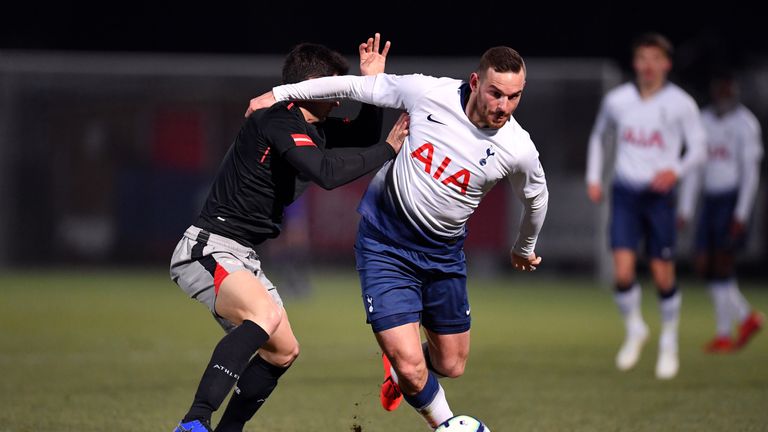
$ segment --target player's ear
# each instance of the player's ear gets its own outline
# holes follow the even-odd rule
[[[469,78],[469,82],[470,88],[473,92],[477,90],[479,82],[479,76],[476,72],[472,72]]]
[[[671,59],[667,58],[666,63],[665,61],[664,68],[665,72],[670,72],[672,68],[673,64]]]

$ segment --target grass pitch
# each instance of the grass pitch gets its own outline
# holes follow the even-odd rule
[[[702,281],[685,281],[680,339],[681,371],[676,379],[661,383],[653,375],[659,326],[657,303],[648,283],[644,291],[644,313],[653,333],[638,366],[630,372],[618,372],[612,363],[624,333],[609,292],[590,281],[547,278],[546,274],[516,275],[492,280],[473,279],[470,273],[470,297],[473,315],[472,350],[465,376],[454,380],[441,380],[454,412],[473,415],[485,421],[494,432],[542,431],[768,431],[768,335],[764,329],[746,349],[733,355],[707,355],[700,348],[714,333],[713,311]],[[212,348],[222,334],[203,306],[186,298],[162,271],[154,272],[29,272],[0,275],[0,366],[4,372],[0,384],[0,432],[51,431],[171,431],[188,406]],[[364,317],[355,273],[317,274],[314,291],[307,297],[285,299],[289,315],[303,353],[246,431],[360,431],[364,432],[427,431],[425,424],[406,404],[391,414],[379,408],[378,390],[381,379],[380,353]],[[763,283],[744,284],[743,291],[754,306],[768,313],[768,291]]]

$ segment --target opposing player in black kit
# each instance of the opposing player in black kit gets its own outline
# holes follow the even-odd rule
[[[408,131],[408,118],[404,115],[395,123],[385,143],[378,143],[381,131],[382,111],[378,108],[364,105],[354,122],[326,117],[339,102],[314,102],[288,101],[257,112],[248,117],[225,157],[198,219],[184,234],[173,254],[170,271],[172,279],[191,297],[205,304],[226,332],[215,348],[198,386],[192,405],[174,432],[211,431],[211,414],[218,409],[235,384],[235,390],[215,432],[241,431],[276,386],[278,379],[298,356],[299,348],[278,292],[265,275],[254,246],[279,235],[284,208],[296,199],[312,181],[327,190],[348,183],[378,168],[398,152]],[[293,83],[312,78],[346,74],[349,66],[341,55],[321,45],[301,44],[288,53],[281,75],[284,83]],[[362,75],[373,75],[383,71],[390,44],[386,43],[380,53],[380,38],[378,34],[359,46]]]

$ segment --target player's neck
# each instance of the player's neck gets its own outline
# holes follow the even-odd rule
[[[300,106],[299,107],[299,108],[306,122],[312,124],[312,123],[316,123],[320,121],[320,119],[308,109],[304,107]]]
[[[482,118],[479,114],[477,110],[476,99],[477,96],[475,92],[470,92],[465,104],[464,111],[469,121],[478,128],[485,128],[489,126],[486,123],[482,121]]]
[[[734,99],[730,99],[728,100],[720,101],[713,104],[715,114],[719,117],[723,117],[732,111],[736,109],[738,105],[738,101]]]
[[[640,95],[642,99],[647,99],[653,96],[661,90],[666,84],[666,80],[659,80],[661,81],[643,82],[637,82],[637,87]]]

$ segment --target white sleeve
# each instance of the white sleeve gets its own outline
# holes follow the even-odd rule
[[[520,232],[513,248],[513,252],[522,257],[529,257],[534,251],[538,236],[546,216],[548,205],[548,189],[545,187],[539,194],[531,198],[527,198],[522,200],[525,209],[520,228]]]
[[[533,253],[539,233],[546,217],[548,205],[548,191],[545,176],[537,154],[527,162],[527,166],[512,175],[509,180],[515,193],[522,202],[524,210],[520,225],[520,231],[512,251],[521,257],[527,257]]]
[[[698,197],[700,193],[701,181],[704,170],[702,166],[690,172],[685,176],[682,179],[680,183],[680,194],[677,209],[677,215],[681,218],[687,221],[691,221],[695,211]]]
[[[686,149],[685,153],[678,166],[677,173],[679,178],[685,177],[689,172],[694,170],[706,162],[706,132],[702,121],[700,112],[695,102],[691,99],[683,115],[681,127],[684,137]]]
[[[415,102],[437,78],[416,74],[403,76],[381,73],[373,76],[354,76],[350,75],[325,77],[307,80],[299,83],[283,85],[273,88],[273,95],[277,101],[290,100],[315,100],[348,99],[382,107],[409,110]]]
[[[607,105],[605,97],[602,102],[595,122],[592,129],[589,139],[587,157],[586,180],[586,184],[601,184],[602,180],[602,174],[604,163],[603,139],[610,123],[610,120]]]
[[[744,140],[741,147],[740,160],[741,180],[736,208],[734,216],[739,222],[746,222],[749,218],[756,196],[759,184],[759,172],[763,151],[760,126],[757,120],[753,116],[745,127]]]
[[[273,88],[272,92],[277,101],[292,100],[319,100],[342,99],[349,99],[367,103],[372,103],[373,92],[376,76],[357,76],[347,75],[345,76],[335,76],[312,79],[297,83],[278,86]]]

